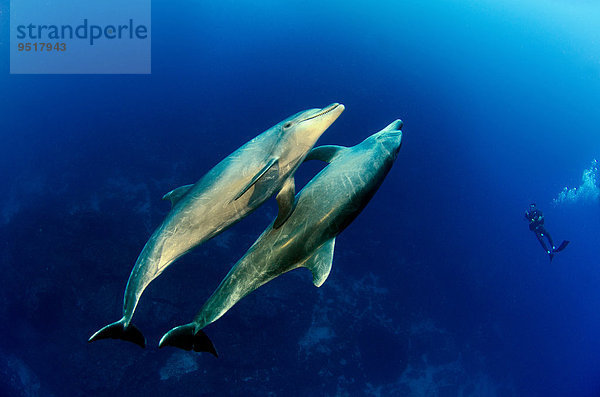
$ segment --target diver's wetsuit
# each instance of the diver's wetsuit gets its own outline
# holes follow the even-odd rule
[[[551,255],[555,248],[553,241],[550,235],[547,231],[544,226],[544,217],[542,211],[538,209],[532,205],[526,212],[524,216],[529,223],[529,229],[535,233],[538,240],[546,252],[547,254]],[[544,239],[544,235],[547,239],[550,244],[550,250],[546,245]]]

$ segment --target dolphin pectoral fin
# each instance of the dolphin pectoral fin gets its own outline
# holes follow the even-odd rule
[[[172,207],[174,207],[179,200],[189,192],[189,191],[193,186],[193,184],[188,185],[182,186],[171,191],[166,194],[162,197],[162,200],[170,200],[171,202]]]
[[[166,346],[171,346],[180,348],[188,351],[193,350],[197,352],[208,352],[212,354],[216,357],[218,357],[217,352],[212,342],[204,332],[200,330],[195,333],[195,322],[181,326],[175,327],[164,335],[159,342],[159,348],[162,348]]]
[[[331,270],[333,258],[335,241],[335,236],[321,246],[308,258],[300,265],[307,268],[312,271],[313,279],[313,284],[319,288],[326,280]]]
[[[103,327],[89,338],[88,342],[93,342],[97,340],[110,338],[115,339],[120,339],[134,343],[143,348],[145,348],[146,344],[145,338],[139,329],[132,324],[130,324],[126,327],[124,326],[123,319]]]
[[[285,181],[283,186],[279,193],[277,194],[276,199],[278,203],[279,210],[278,211],[278,215],[273,225],[273,228],[276,229],[280,227],[289,217],[293,211],[295,207],[295,182],[292,176]]]
[[[344,151],[349,148],[335,145],[325,145],[314,148],[309,152],[304,161],[317,160],[323,161],[329,163],[340,153]]]
[[[237,200],[262,178],[263,176],[269,179],[273,177],[274,174],[276,178],[279,172],[278,159],[273,157],[251,180],[236,196],[234,200]]]

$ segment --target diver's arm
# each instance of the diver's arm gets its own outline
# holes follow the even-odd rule
[[[544,216],[542,212],[541,211],[537,211],[536,214],[536,219],[539,223],[540,222],[544,220]]]

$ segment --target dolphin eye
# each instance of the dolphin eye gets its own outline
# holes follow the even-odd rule
[[[291,127],[292,126],[292,122],[288,122],[284,124],[283,127],[285,129],[287,129]]]

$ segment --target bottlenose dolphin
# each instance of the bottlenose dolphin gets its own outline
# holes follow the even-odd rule
[[[120,320],[104,327],[90,337],[89,342],[106,338],[123,339],[145,347],[145,337],[131,322],[136,306],[145,288],[173,262],[187,252],[225,230],[257,208],[276,192],[279,210],[274,226],[278,227],[290,216],[294,207],[295,187],[293,175],[324,131],[337,119],[344,109],[343,105],[335,103],[325,108],[306,110],[286,119],[267,130],[238,149],[215,166],[195,184],[183,186],[166,194],[162,199],[171,201],[172,207],[162,224],[155,230],[140,254],[130,275],[124,295],[123,316]]]
[[[174,328],[162,337],[159,346],[175,346],[186,350],[205,351],[217,356],[216,349],[202,329],[218,319],[242,298],[259,287],[282,274],[299,267],[306,267],[312,271],[314,285],[318,287],[324,283],[331,270],[335,239],[355,218],[367,204],[383,181],[396,159],[402,140],[402,121],[396,120],[358,145],[348,148],[337,146],[322,146],[311,150],[306,159],[317,159],[330,163],[302,189],[296,198],[297,203],[294,211],[281,227],[275,228],[275,221],[268,227],[230,271],[191,323]]]

